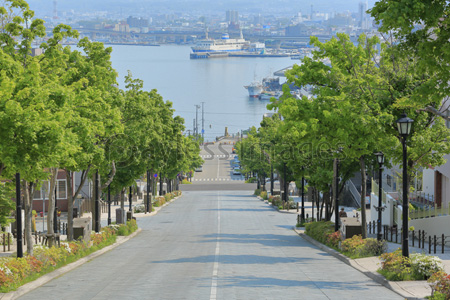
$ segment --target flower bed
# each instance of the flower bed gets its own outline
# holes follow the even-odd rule
[[[428,280],[432,289],[432,295],[427,299],[436,300],[446,300],[450,299],[450,275],[442,271],[441,271],[434,273]]]
[[[442,271],[443,267],[440,259],[434,256],[429,256],[425,254],[419,254],[417,253],[411,254],[409,258],[402,256],[400,249],[390,253],[381,254],[382,265],[378,272],[383,275],[386,279],[394,281],[417,280],[425,280],[431,278],[433,274]]]
[[[90,254],[96,251],[112,244],[116,241],[116,237],[120,235],[128,235],[137,230],[137,225],[135,219],[126,224],[118,225],[113,225],[102,228],[101,232],[97,233],[91,233],[91,243],[87,244],[81,241],[61,242],[61,247],[49,247],[35,244],[33,256],[26,256],[22,258],[6,257],[0,259],[0,292],[4,293],[15,290],[19,287],[28,282],[35,280],[41,276]]]
[[[181,195],[181,191],[173,191],[172,193],[168,193],[163,196],[159,196],[155,198],[155,200],[153,204],[155,207],[159,207],[163,205],[167,202]]]
[[[377,240],[372,238],[362,239],[362,237],[358,235],[349,239],[343,240],[340,231],[334,232],[334,223],[327,221],[320,221],[305,224],[305,233],[314,239],[328,246],[353,259],[374,256],[378,256],[387,251],[387,242],[385,241],[378,242]]]

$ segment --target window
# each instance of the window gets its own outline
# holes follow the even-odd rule
[[[33,197],[33,199],[48,199],[48,193],[49,185],[48,181],[43,181],[40,189],[37,188],[39,187],[35,187]]]
[[[67,197],[67,192],[66,179],[62,179],[64,180],[58,180],[57,183],[57,198],[60,199],[66,199]]]
[[[392,177],[389,175],[387,175],[386,179],[387,177],[387,185],[390,187],[392,187]]]
[[[48,193],[49,187],[49,183],[48,181],[44,181],[41,188],[39,189],[35,186],[33,197],[33,199],[39,200],[48,199],[49,197]],[[63,180],[57,180],[57,199],[66,199],[67,197],[67,190],[66,179],[61,179]]]

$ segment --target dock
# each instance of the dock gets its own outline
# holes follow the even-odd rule
[[[197,52],[195,53],[191,53],[190,56],[191,59],[206,59],[213,58],[234,57],[257,57],[261,58],[272,57],[288,57],[291,55],[284,53],[269,53],[237,52]]]

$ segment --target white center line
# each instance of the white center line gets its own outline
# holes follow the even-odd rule
[[[220,160],[218,156],[217,161],[218,161],[217,168],[217,178],[219,178],[220,163]]]
[[[211,288],[210,300],[216,300],[217,298],[217,290],[218,272],[219,264],[218,259],[219,261],[220,245],[220,205],[219,196],[218,198],[218,221],[216,245],[215,254],[215,259],[213,269]]]

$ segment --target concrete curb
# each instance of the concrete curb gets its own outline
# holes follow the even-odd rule
[[[279,212],[279,213],[290,214],[298,214],[295,210],[294,208],[294,211],[280,210],[276,207],[270,203],[269,204],[268,200],[265,200],[259,196],[256,196],[258,200],[264,201],[264,203],[265,203],[273,209]]]
[[[354,268],[362,273],[379,284],[380,284],[398,294],[406,299],[410,300],[423,299],[412,294],[403,288],[395,282],[386,280],[384,276],[376,272],[372,272],[366,269],[359,265],[357,261],[349,258],[335,250],[315,240],[307,235],[301,230],[294,227],[293,229],[300,237],[314,245],[320,249],[332,255],[348,265]]]
[[[42,276],[35,280],[24,285],[20,287],[16,290],[8,293],[0,294],[0,300],[9,300],[16,299],[37,288],[58,277],[80,266],[101,255],[113,249],[134,237],[143,230],[139,227],[138,230],[128,236],[122,237],[118,237],[115,243],[78,260]]]
[[[180,195],[180,196],[175,197],[169,201],[165,203],[160,207],[154,207],[154,211],[153,211],[150,213],[144,214],[146,213],[133,214],[133,216],[137,218],[141,218],[153,216],[157,214],[162,208],[166,206],[183,196],[184,195]]]

